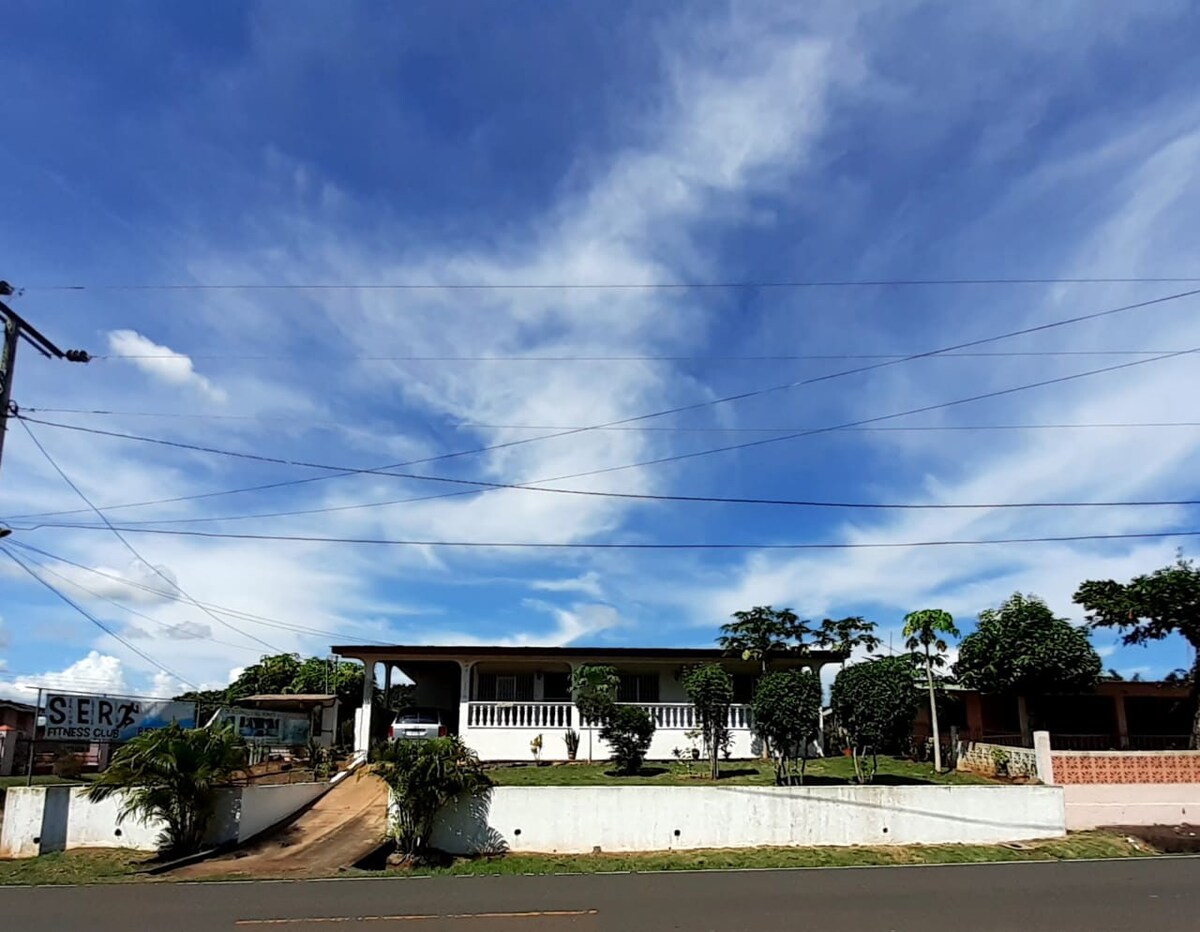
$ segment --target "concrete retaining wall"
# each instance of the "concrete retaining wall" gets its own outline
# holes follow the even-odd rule
[[[1183,823],[1200,824],[1200,783],[1170,783],[1166,784],[1082,784],[1064,786],[1067,828],[1071,830],[1088,830],[1103,826],[1176,825]]]
[[[893,845],[928,843],[987,843],[1062,836],[1066,830],[1062,788],[1027,786],[664,787],[632,786],[628,787],[496,787],[489,803],[463,800],[444,811],[432,839],[435,846],[460,855],[495,850],[551,852],[634,851],[718,847],[833,845]]]
[[[143,821],[130,818],[118,824],[119,797],[114,796],[102,802],[92,802],[86,798],[87,787],[51,786],[12,787],[7,791],[4,822],[0,832],[0,857],[23,858],[65,849],[96,847],[155,851],[162,826],[157,820]],[[285,785],[240,787],[221,791],[205,842],[212,845],[244,841],[295,813],[324,793],[331,783],[298,783]]]

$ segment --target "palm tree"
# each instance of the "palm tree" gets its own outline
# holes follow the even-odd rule
[[[446,804],[461,797],[485,812],[492,784],[475,753],[456,736],[419,741],[394,741],[381,749],[374,770],[391,791],[392,811],[392,832],[400,853],[409,861],[416,860],[428,846],[436,816]]]
[[[928,685],[935,769],[940,772],[942,764],[933,670],[935,666],[942,666],[945,662],[944,655],[949,646],[943,636],[957,638],[959,633],[950,614],[942,609],[924,609],[907,614],[902,634],[906,637],[906,649],[918,654],[923,653]]]
[[[165,728],[144,732],[124,744],[113,756],[109,766],[88,788],[89,800],[100,801],[120,793],[118,824],[133,815],[144,821],[157,820],[165,825],[157,841],[164,856],[189,854],[199,851],[215,808],[218,788],[230,783],[235,773],[246,766],[246,747],[232,729],[189,729],[173,724]]]

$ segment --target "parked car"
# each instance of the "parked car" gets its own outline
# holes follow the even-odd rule
[[[389,729],[389,740],[421,740],[438,737],[444,737],[448,734],[447,717],[442,710],[430,707],[412,707],[399,712]]]

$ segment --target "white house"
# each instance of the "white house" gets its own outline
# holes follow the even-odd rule
[[[696,717],[680,680],[683,669],[699,663],[718,662],[734,677],[735,703],[729,711],[733,758],[755,757],[759,748],[752,731],[750,700],[759,663],[727,657],[718,649],[440,646],[348,646],[332,647],[339,656],[362,661],[371,675],[365,677],[361,709],[356,714],[356,748],[363,752],[370,744],[373,686],[388,688],[402,675],[415,684],[414,704],[444,710],[452,733],[457,733],[484,761],[531,760],[531,742],[541,734],[543,760],[567,760],[566,733],[571,729],[580,734],[579,759],[608,758],[609,750],[573,703],[570,687],[572,670],[587,664],[601,664],[614,666],[620,675],[619,702],[641,705],[652,717],[657,727],[648,758],[671,759],[675,747],[687,751],[693,743],[685,734],[697,727]],[[771,668],[820,667],[841,657],[830,651],[772,659]]]

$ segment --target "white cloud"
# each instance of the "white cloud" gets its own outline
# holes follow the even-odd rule
[[[535,580],[530,583],[530,587],[536,590],[552,592],[578,592],[598,599],[603,597],[603,590],[599,575],[596,571],[589,571],[579,576],[571,578]]]
[[[50,671],[34,676],[18,676],[0,685],[0,693],[29,702],[31,696],[35,696],[38,688],[89,693],[109,692],[120,693],[129,691],[122,660],[92,649],[86,656],[59,671]]]
[[[124,329],[108,332],[109,354],[116,356],[129,356],[126,361],[153,378],[169,385],[190,388],[214,402],[222,404],[228,399],[226,392],[216,386],[206,377],[195,371],[192,359],[188,356],[156,343],[134,330]]]

